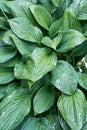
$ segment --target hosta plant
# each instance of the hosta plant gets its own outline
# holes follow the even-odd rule
[[[0,130],[87,130],[87,66],[87,0],[0,0]]]

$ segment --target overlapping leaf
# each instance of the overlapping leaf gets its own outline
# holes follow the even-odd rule
[[[36,20],[41,26],[48,30],[50,26],[52,23],[52,18],[50,14],[47,9],[39,5],[32,5],[31,4],[30,9]]]
[[[41,88],[36,94],[33,101],[34,111],[35,114],[39,114],[43,112],[48,110],[53,104],[55,100],[55,92],[51,87],[45,86]]]
[[[31,107],[31,94],[30,96],[27,89],[18,89],[16,90],[11,93],[7,97],[3,99],[2,103],[0,103],[0,129],[3,130],[1,129],[6,130],[11,130],[16,128],[24,118],[29,112]]]
[[[71,96],[64,95],[60,96],[59,101],[58,99],[58,103],[57,105],[63,117],[68,124],[71,128],[73,130],[80,130],[83,126],[86,120],[86,100],[85,96],[81,90],[77,89],[77,91]]]
[[[77,87],[77,77],[76,72],[72,66],[68,63],[64,61],[60,60],[60,62],[59,60],[57,66],[52,72],[52,80],[51,78],[52,83],[55,87],[61,91],[66,94],[69,94],[70,95],[74,93]]]
[[[3,63],[14,57],[17,53],[17,51],[14,47],[10,46],[3,46],[1,47],[0,48],[0,63]]]
[[[10,82],[15,79],[14,73],[12,69],[11,71],[9,68],[0,68],[0,84],[5,84]]]
[[[22,18],[17,18],[10,20],[9,23],[12,30],[18,37],[24,40],[32,42],[37,42],[38,44],[41,40],[43,36],[42,37],[42,33],[41,30],[37,27],[34,26],[29,23],[28,18],[27,20]]]
[[[58,49],[59,52],[67,52],[71,50],[77,46],[78,45],[79,45],[86,40],[86,38],[83,34],[78,31],[74,30],[70,30],[65,33],[63,35],[60,45]]]
[[[43,76],[47,73],[55,68],[57,63],[57,58],[55,53],[53,52],[52,54],[49,49],[43,48],[36,48],[31,55],[31,58],[27,57],[29,58],[26,58],[26,63],[21,63],[16,65],[14,72],[15,72],[15,76],[19,79],[26,79],[30,80],[34,82],[41,78]]]

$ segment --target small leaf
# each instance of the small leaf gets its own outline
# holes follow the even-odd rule
[[[77,90],[72,96],[69,96],[63,94],[62,97],[61,95],[58,101],[57,105],[63,117],[68,124],[71,128],[73,130],[80,130],[83,126],[85,122],[86,118],[86,99],[82,91],[78,89]]]
[[[17,53],[17,51],[14,47],[10,46],[5,46],[3,47],[4,46],[0,47],[0,63],[3,63],[14,57]]]
[[[0,84],[5,84],[10,82],[15,79],[14,74],[14,72],[8,68],[0,68]]]
[[[42,6],[38,5],[32,5],[31,4],[30,9],[36,20],[41,26],[48,30],[50,26],[52,23],[52,18],[50,14],[46,8]]]
[[[28,18],[27,20],[22,18],[15,18],[11,20],[9,20],[9,23],[12,30],[15,34],[16,35],[20,38],[24,40],[32,42],[37,42],[38,44],[41,40],[43,36],[42,37],[42,33],[41,30],[37,27],[31,25],[28,21]]]
[[[53,52],[51,53],[49,49],[45,48],[36,48],[31,55],[31,57],[27,57],[25,61],[26,61],[26,65],[25,63],[21,63],[16,65],[14,70],[15,76],[19,79],[26,79],[30,80],[34,82],[38,80],[45,75],[45,74],[54,69],[57,63],[57,57],[55,53]]]
[[[48,38],[47,36],[42,39],[42,44],[49,47],[54,49],[55,51],[58,44],[59,44],[61,40],[61,36],[58,36],[51,40],[49,36]]]
[[[86,40],[86,37],[81,33],[75,30],[71,30],[67,31],[66,33],[64,33],[61,41],[59,45],[58,51],[61,52],[67,52],[71,50],[77,46],[78,45],[79,45]]]
[[[52,23],[51,28],[50,26],[49,33],[50,37],[54,37],[57,33],[58,35],[58,32],[60,32],[62,20],[62,18],[59,19]]]
[[[77,85],[77,76],[76,72],[72,66],[68,63],[64,61],[60,60],[59,59],[57,67],[52,71],[52,79],[51,80],[53,85],[58,89],[64,93],[67,94],[71,95],[72,94],[76,91]]]
[[[78,72],[80,73],[78,73],[78,78],[80,86],[87,90],[87,74],[83,73]]]
[[[13,34],[11,30],[9,30],[5,32],[2,38],[2,41],[9,45],[10,45],[14,46],[14,42],[12,41],[11,37]]]
[[[19,88],[21,89],[17,89],[11,93],[5,98],[4,98],[0,104],[0,129],[3,130],[1,129],[6,130],[12,130],[16,128],[21,122],[24,118],[29,112],[31,107],[31,94],[30,96],[28,90],[24,88],[25,89]]]
[[[45,86],[40,89],[38,91],[35,96],[33,101],[34,111],[35,115],[38,114],[39,114],[48,110],[53,104],[55,100],[55,95],[54,91],[51,87]]]

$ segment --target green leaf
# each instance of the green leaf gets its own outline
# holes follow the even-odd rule
[[[5,67],[13,67],[17,64],[21,62],[21,58],[19,54],[16,55],[12,58],[9,60],[5,62],[0,64],[1,68],[2,66]]]
[[[55,38],[51,40],[50,37],[47,36],[42,39],[42,44],[46,46],[54,49],[55,51],[57,46],[59,44],[62,38],[60,37],[62,36],[56,36]]]
[[[87,74],[83,73],[80,73],[79,71],[78,75],[78,79],[80,86],[87,90]]]
[[[60,125],[62,129],[63,130],[71,130],[71,129],[66,122],[58,110],[58,117]]]
[[[22,130],[49,130],[44,124],[41,119],[35,118],[31,118],[26,121],[28,122],[25,122],[25,123],[21,129]]]
[[[4,46],[0,47],[0,63],[3,63],[14,57],[17,53],[17,51],[14,47],[10,46],[5,46],[3,47]]]
[[[72,54],[70,55],[79,56],[83,55],[87,53],[87,40],[85,41],[81,44],[77,46],[72,50]],[[83,50],[83,51],[82,52],[82,50]]]
[[[16,35],[20,38],[24,40],[32,42],[37,42],[38,44],[41,40],[43,36],[42,37],[42,33],[41,30],[37,27],[32,26],[28,21],[28,18],[27,20],[22,18],[15,18],[11,20],[9,20],[9,23],[12,30],[15,34]]]
[[[15,44],[18,50],[22,55],[26,55],[26,54],[30,55],[37,46],[36,44],[33,44],[29,42],[24,41],[18,38],[18,37],[14,35],[12,36],[11,37]]]
[[[14,74],[14,72],[8,68],[0,68],[0,84],[5,84],[10,82],[15,79]]]
[[[0,129],[3,130],[1,129],[6,130],[12,130],[16,128],[21,122],[24,118],[29,112],[31,107],[31,95],[29,95],[29,93],[27,89],[25,89],[19,88],[21,89],[17,89],[11,93],[5,98],[4,98],[0,104]]]
[[[59,125],[58,122],[57,116],[55,115],[49,115],[49,117],[43,118],[31,118],[27,120],[21,129],[22,130],[62,130]]]
[[[60,5],[60,0],[51,0],[56,7],[59,7]]]
[[[76,0],[78,1],[74,0],[73,5],[72,3],[71,8],[72,12],[74,12],[78,19],[81,20],[87,20],[87,1],[85,0]]]
[[[57,105],[63,117],[68,124],[71,128],[73,130],[80,130],[83,126],[85,122],[86,118],[86,100],[85,96],[81,90],[77,89],[77,91],[71,96],[64,95],[63,93],[62,97],[61,95],[58,101]]]
[[[55,95],[54,91],[51,87],[45,86],[41,88],[40,88],[36,94],[34,98],[33,103],[34,111],[35,115],[42,113],[48,110],[54,103],[55,99]]]
[[[11,30],[9,30],[5,32],[2,38],[2,41],[6,43],[5,44],[11,45],[14,46],[14,44],[11,38],[11,37],[13,34]]]
[[[52,18],[50,14],[46,8],[42,6],[38,5],[34,5],[30,6],[30,9],[36,20],[41,26],[48,30],[49,29],[51,24],[52,24]]]
[[[63,32],[69,29],[73,29],[81,32],[81,27],[80,23],[77,19],[75,15],[70,11],[70,8],[69,8],[65,10],[63,16],[61,27],[61,31]]]
[[[2,29],[7,30],[8,28],[6,26],[6,22],[4,17],[0,17],[0,29]]]
[[[58,35],[58,31],[59,32],[61,28],[61,24],[63,19],[61,18],[52,23],[51,28],[50,26],[49,33],[50,37],[54,37],[57,33]]]
[[[76,72],[72,66],[68,63],[64,61],[60,60],[59,59],[57,66],[52,72],[52,79],[51,80],[53,85],[58,89],[64,93],[69,95],[73,94],[76,90],[77,86],[77,76]]]
[[[16,1],[8,1],[7,4],[8,7],[11,12],[11,15],[15,16],[13,17],[18,17],[23,18],[27,20],[28,20],[28,22],[32,25],[37,25],[37,24],[34,18],[33,17],[33,16],[30,10],[29,11],[29,6],[33,4],[29,2],[29,0],[28,1],[22,0],[23,1],[19,0],[14,0]]]
[[[59,45],[58,52],[67,52],[71,50],[77,46],[78,45],[79,45],[86,40],[86,38],[83,34],[78,31],[74,30],[70,30],[64,33],[60,44]]]
[[[14,72],[16,77],[19,79],[26,79],[30,80],[34,82],[38,80],[42,77],[47,73],[55,68],[57,63],[57,57],[55,53],[53,52],[51,53],[49,49],[45,48],[36,48],[31,55],[31,58],[27,57],[25,61],[26,61],[26,65],[25,63],[21,63],[16,65],[15,68]]]

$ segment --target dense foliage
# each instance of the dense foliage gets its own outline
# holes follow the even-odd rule
[[[87,130],[87,94],[87,0],[0,0],[0,130]]]

